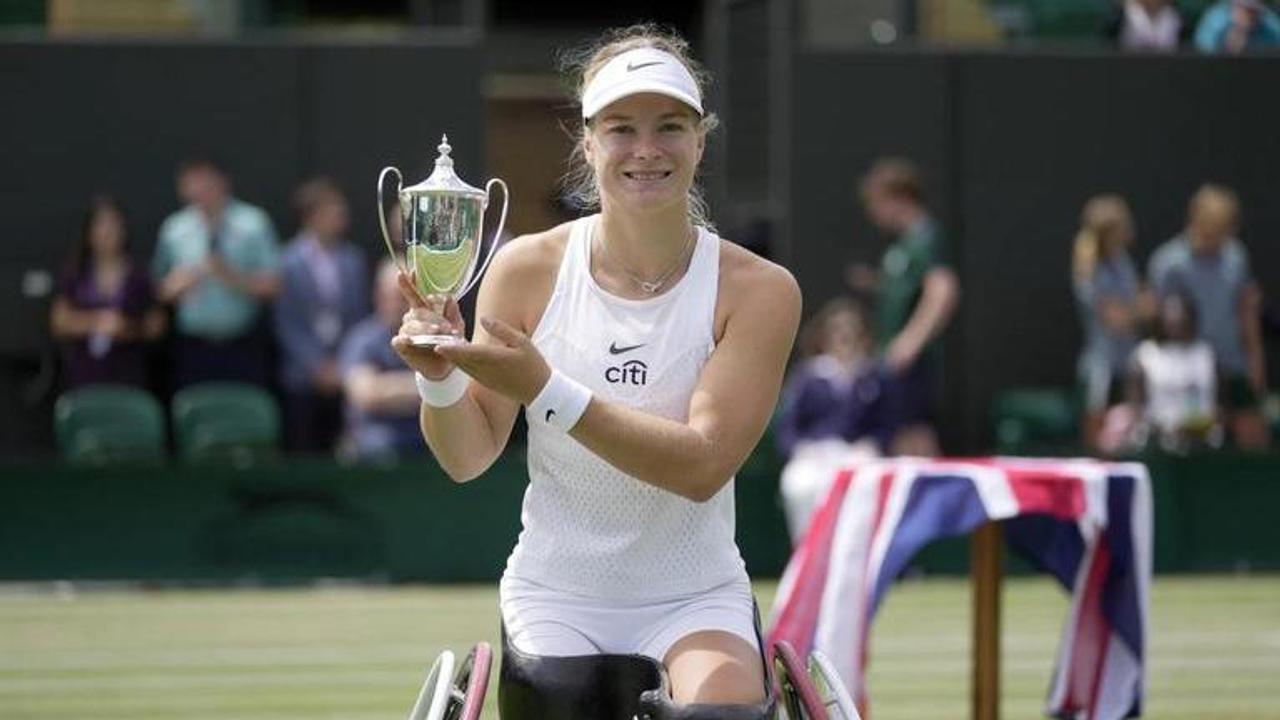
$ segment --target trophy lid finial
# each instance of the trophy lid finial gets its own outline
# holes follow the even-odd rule
[[[451,147],[448,141],[447,134],[442,134],[442,140],[438,148],[439,155],[435,162],[437,168],[443,167],[448,168],[453,168],[453,161],[450,155],[451,151]]]
[[[486,191],[471,186],[461,180],[456,174],[454,168],[454,161],[451,155],[452,148],[448,141],[447,135],[442,135],[438,150],[439,154],[435,161],[433,171],[429,177],[417,184],[402,190],[402,194],[414,195],[429,194],[478,198],[483,202],[487,197]]]

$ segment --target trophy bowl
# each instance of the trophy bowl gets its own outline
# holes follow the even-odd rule
[[[509,193],[502,179],[490,179],[483,190],[471,186],[461,180],[454,171],[450,145],[445,135],[439,146],[434,170],[428,178],[410,187],[403,187],[403,176],[395,166],[385,167],[378,176],[378,211],[381,230],[388,249],[401,271],[412,280],[420,296],[444,295],[460,300],[478,283],[496,250],[505,221],[509,204]],[[491,189],[495,184],[502,186],[504,206],[484,260],[480,262],[483,239],[484,215],[489,203]],[[399,208],[400,236],[404,248],[397,247],[388,229],[383,193],[387,175],[395,175]],[[443,334],[411,335],[411,342],[416,346],[424,347],[463,342],[465,338]]]

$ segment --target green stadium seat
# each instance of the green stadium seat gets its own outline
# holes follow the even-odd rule
[[[122,385],[101,384],[81,387],[62,394],[55,403],[55,435],[61,456],[68,461],[79,464],[105,464],[119,462],[159,462],[165,457],[165,436],[163,411],[158,401],[144,390]]]
[[[174,435],[179,454],[185,460],[222,460],[242,465],[275,456],[279,448],[281,427],[280,414],[275,400],[267,391],[254,385],[232,382],[206,382],[187,387],[174,394],[171,406]]]
[[[1010,455],[1059,454],[1078,447],[1078,414],[1075,393],[1069,388],[1042,387],[1038,388],[1016,388],[999,393],[995,402],[997,452]]]

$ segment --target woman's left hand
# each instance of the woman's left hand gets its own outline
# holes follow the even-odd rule
[[[451,361],[477,382],[526,406],[537,396],[550,377],[551,369],[537,349],[526,335],[500,320],[482,317],[479,325],[491,338],[491,342],[476,342],[437,346],[434,352]]]

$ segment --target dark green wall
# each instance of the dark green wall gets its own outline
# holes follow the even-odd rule
[[[325,462],[293,462],[242,469],[223,466],[165,466],[100,469],[72,468],[49,462],[0,464],[0,580],[101,579],[286,582],[317,577],[358,577],[396,581],[491,581],[498,578],[518,534],[520,504],[525,482],[522,450],[513,450],[482,478],[461,486],[453,485],[432,462],[394,467],[344,467]],[[1271,515],[1280,502],[1280,456],[1205,455],[1188,458],[1149,458],[1155,502],[1155,567],[1158,572],[1280,570],[1280,526]],[[789,555],[788,543],[776,496],[778,465],[771,451],[754,456],[737,478],[738,542],[753,577],[777,576]],[[967,553],[963,540],[949,540],[926,549],[917,566],[927,571],[964,572]]]

